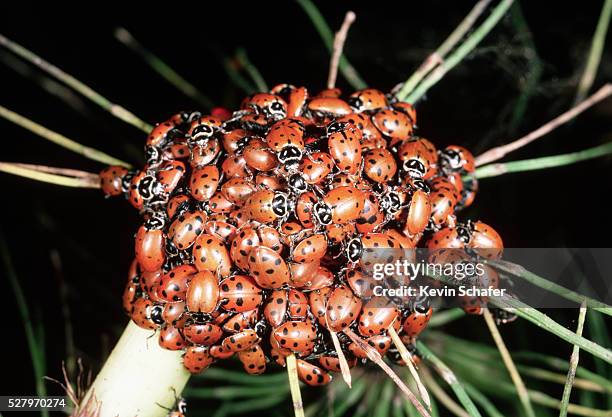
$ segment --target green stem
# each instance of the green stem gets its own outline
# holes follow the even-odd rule
[[[264,92],[268,91],[269,89],[264,79],[260,72],[255,65],[253,65],[248,56],[244,48],[239,48],[236,52],[236,58],[251,78],[259,91]]]
[[[420,341],[417,341],[417,349],[422,355],[424,359],[432,364],[438,373],[449,385],[469,415],[473,417],[481,417],[480,413],[463,386],[449,367],[443,362],[428,348]]]
[[[464,383],[464,386],[469,395],[478,403],[479,403],[486,412],[490,417],[505,417],[486,396],[476,388],[470,384]]]
[[[121,165],[129,168],[132,166],[128,163],[113,157],[99,150],[85,146],[45,127],[27,118],[0,105],[0,117],[4,118],[28,130],[37,135],[66,149],[70,150],[87,158],[93,160],[110,165]]]
[[[214,103],[207,97],[203,94],[192,84],[180,75],[176,71],[157,56],[146,48],[129,32],[124,28],[120,27],[115,29],[114,35],[117,40],[136,53],[155,71],[161,76],[187,96],[198,102],[205,107],[210,108],[214,107]]]
[[[560,412],[559,417],[566,417],[568,412],[568,408],[571,391],[573,386],[576,374],[576,370],[579,360],[579,347],[575,345],[572,352],[570,362],[570,367],[568,371],[567,378],[564,388],[561,403]],[[584,301],[580,308],[576,335],[581,336],[583,332],[587,309]]]
[[[106,98],[71,75],[51,64],[27,49],[0,34],[0,44],[22,58],[66,84],[93,102],[123,121],[136,127],[147,133],[151,132],[152,126],[148,124],[124,108],[110,101]]]
[[[36,390],[38,396],[46,396],[47,394],[44,378],[46,373],[44,357],[45,353],[41,348],[42,340],[38,340],[35,334],[33,323],[30,316],[30,310],[27,304],[24,294],[13,266],[7,246],[3,235],[0,234],[0,252],[6,273],[13,292],[18,309],[23,325],[30,354],[34,373]],[[49,415],[48,410],[44,410],[40,413],[45,417]]]
[[[245,78],[240,73],[237,67],[236,58],[224,58],[224,66],[231,81],[237,86],[241,89],[247,94],[251,94],[255,92],[256,88]]]
[[[508,372],[515,386],[521,403],[525,412],[528,417],[535,417],[535,413],[527,392],[527,389],[505,344],[493,317],[488,309],[484,309],[484,318],[497,347]]]
[[[445,57],[473,26],[476,21],[492,0],[480,0],[446,39],[434,52],[427,57],[419,67],[403,85],[397,95],[398,97],[410,94],[419,83],[431,70],[444,61]]]
[[[537,275],[520,265],[506,261],[490,261],[489,263],[495,268],[506,272],[523,279],[536,286],[550,292],[556,294],[565,299],[579,303],[585,300],[587,307],[608,315],[612,315],[612,306],[604,303],[584,296]]]
[[[288,392],[288,387],[283,385],[281,389],[277,386],[264,386],[260,387],[248,386],[223,386],[225,387],[201,388],[188,388],[184,391],[186,396],[192,397],[203,398],[233,399],[240,398],[246,398],[264,396],[273,393]]]
[[[589,328],[589,333],[592,338],[605,346],[612,346],[612,339],[603,316],[597,312],[591,310],[587,312],[587,317]],[[595,357],[595,368],[597,371],[597,377],[601,376],[604,381],[608,382],[608,395],[606,395],[606,402],[609,409],[612,409],[612,367],[601,360]],[[577,373],[580,377],[581,368],[579,366]]]
[[[605,42],[611,16],[612,16],[612,0],[605,0],[599,19],[592,41],[586,66],[578,86],[575,101],[577,103],[581,101],[585,98],[593,83],[599,66]]]
[[[423,96],[426,92],[445,76],[445,74],[455,67],[458,64],[470,53],[497,24],[507,11],[512,4],[514,0],[502,0],[482,24],[442,63],[434,70],[409,94],[398,94],[397,98],[402,101],[413,103]]]
[[[434,328],[444,325],[466,316],[465,312],[459,308],[451,308],[451,309],[440,311],[436,311],[432,316],[428,324],[428,328]]]
[[[518,300],[507,298],[502,301],[498,299],[491,299],[490,301],[497,306],[503,308],[512,308],[514,313],[523,318],[533,323],[539,327],[594,355],[602,359],[607,363],[612,364],[612,351],[601,346],[589,340],[570,331],[536,309],[532,308]]]
[[[502,163],[495,163],[483,166],[477,169],[475,173],[475,178],[486,178],[493,177],[509,173],[523,172],[550,168],[568,165],[595,158],[607,155],[612,154],[612,141],[595,147],[576,152],[552,156]]]
[[[303,9],[309,17],[318,32],[330,54],[333,53],[333,49],[334,35],[332,31],[322,15],[314,3],[310,0],[297,0],[297,2]],[[350,63],[346,57],[342,55],[339,62],[339,67],[340,71],[352,87],[356,89],[363,89],[367,87],[367,85],[356,70]]]

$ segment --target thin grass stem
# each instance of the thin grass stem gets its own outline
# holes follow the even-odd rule
[[[576,374],[576,370],[579,362],[579,347],[574,345],[570,360],[570,365],[567,376],[567,380],[565,384],[562,396],[559,416],[563,417],[567,416],[570,397]],[[583,332],[587,309],[585,301],[582,302],[580,309],[576,333],[580,337]]]
[[[439,385],[431,374],[425,367],[423,371],[423,376],[428,388],[432,393],[435,398],[443,405],[453,414],[458,417],[471,417],[471,415],[465,410],[447,394],[445,390]]]
[[[345,16],[343,23],[339,31],[335,35],[333,43],[333,49],[330,62],[330,66],[328,75],[327,88],[331,89],[335,88],[339,63],[347,36],[349,28],[355,20],[356,16],[354,12],[348,11]]]
[[[240,47],[236,52],[236,58],[242,67],[247,73],[250,76],[258,91],[265,92],[269,90],[269,88],[259,70],[250,60],[245,49]]]
[[[0,172],[4,172],[38,181],[69,187],[80,188],[100,188],[100,181],[97,174],[85,173],[90,175],[74,176],[67,176],[48,173],[36,168],[40,166],[18,163],[0,162]],[[55,168],[56,170],[60,168]]]

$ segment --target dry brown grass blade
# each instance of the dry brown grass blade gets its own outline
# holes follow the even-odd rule
[[[414,394],[391,368],[383,360],[378,351],[363,340],[351,330],[348,328],[342,331],[367,354],[368,358],[382,369],[400,389],[405,396],[407,397],[417,410],[423,417],[432,417],[427,410],[419,401]]]
[[[340,342],[336,333],[332,331],[330,331],[331,338],[338,356],[339,361],[341,370],[341,374],[345,383],[346,383],[349,388],[353,387],[352,386],[352,378],[350,368],[347,361],[341,346]]]
[[[290,390],[292,398],[295,417],[304,417],[304,408],[299,385],[299,381],[297,371],[297,362],[296,358],[294,354],[291,354],[286,357],[286,366],[289,380]]]
[[[355,20],[356,16],[354,12],[348,11],[345,16],[343,23],[339,31],[335,35],[333,45],[333,49],[331,58],[327,84],[327,88],[331,89],[335,87],[340,59],[347,36],[349,28]]]

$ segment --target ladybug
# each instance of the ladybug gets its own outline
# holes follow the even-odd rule
[[[123,194],[123,179],[128,173],[128,169],[122,166],[114,165],[115,166],[110,166],[101,171],[99,175],[101,188],[106,197],[113,196],[118,196]]]
[[[207,217],[205,213],[200,211],[192,211],[181,215],[171,224],[168,230],[168,237],[179,250],[188,249],[195,241],[198,236],[202,233],[204,224]]]
[[[367,111],[375,111],[387,107],[388,105],[387,99],[384,93],[376,89],[369,88],[357,91],[350,95],[348,103],[356,113]]]
[[[258,309],[254,309],[249,311],[241,313],[238,313],[228,319],[223,325],[223,330],[228,333],[236,333],[241,332],[249,328],[253,328],[256,324],[258,317],[259,311]]]
[[[279,232],[274,228],[270,226],[264,225],[260,225],[257,229],[257,234],[261,242],[261,246],[265,246],[275,251],[280,254],[283,249],[283,245],[281,241],[281,236]]]
[[[338,357],[336,356],[325,355],[318,358],[318,361],[321,366],[327,370],[333,372],[341,372],[340,361]],[[347,358],[347,363],[349,366],[349,368],[353,368],[357,363],[357,358],[353,357]]]
[[[287,181],[287,184],[292,193],[297,195],[301,194],[309,190],[308,184],[301,173],[297,173],[290,176]]]
[[[309,191],[298,196],[295,206],[295,215],[304,228],[314,228],[314,221],[316,214],[315,208],[319,205],[317,197],[314,193]],[[329,218],[326,223],[321,224],[327,224],[331,223],[331,210],[328,206]],[[292,226],[295,230],[290,233],[284,232],[288,235],[298,233],[296,226]]]
[[[224,310],[232,312],[245,312],[257,308],[262,300],[262,291],[251,277],[243,275],[234,275],[219,282],[220,294],[220,305]]]
[[[211,346],[221,339],[223,332],[219,326],[211,323],[199,323],[196,321],[189,320],[183,328],[183,333],[186,340],[193,344],[203,346]]]
[[[344,285],[340,285],[332,291],[327,302],[325,317],[326,321],[326,327],[333,332],[339,332],[350,326],[357,318],[362,306],[362,301],[356,297],[348,286]]]
[[[445,226],[431,236],[427,242],[426,247],[429,249],[438,249],[453,248],[460,249],[465,248],[471,238],[469,229],[466,226],[458,225],[455,227]]]
[[[257,375],[264,373],[266,369],[266,359],[263,350],[259,344],[257,344],[248,349],[238,352],[238,357],[243,366],[244,369],[248,374]]]
[[[287,296],[288,304],[288,316],[293,319],[305,319],[309,312],[309,301],[305,294],[298,290],[294,289],[290,289]]]
[[[317,332],[315,327],[310,320],[304,321],[295,321],[291,320],[286,322],[273,330],[273,335],[281,348],[287,349],[299,356],[302,357],[308,356],[314,349],[315,342],[317,338]]]
[[[251,250],[260,245],[260,240],[256,231],[250,227],[246,227],[241,230],[234,238],[230,246],[230,256],[235,265],[244,270],[248,270],[248,256]]]
[[[227,178],[249,178],[252,174],[250,168],[249,168],[243,155],[230,155],[222,162],[221,168],[223,175]]]
[[[455,220],[454,211],[455,213],[455,207],[458,201],[459,197],[454,186],[444,177],[438,177],[431,181],[432,191],[429,197],[431,204],[431,221],[434,227],[438,228],[444,225],[453,225]]]
[[[476,250],[475,252],[480,256],[490,259],[499,259],[502,255],[504,246],[500,235],[490,226],[480,221],[469,222],[468,227],[470,230],[470,238],[468,243],[468,247]]]
[[[319,266],[314,274],[310,278],[307,284],[304,289],[312,291],[319,290],[325,287],[328,287],[332,285],[334,281],[334,275],[327,267]]]
[[[355,224],[359,223],[362,219],[361,215],[362,215],[365,209],[364,209],[355,223],[339,224],[330,224],[325,226],[325,234],[330,245],[336,245],[340,244],[344,241],[346,237],[354,235],[357,231]],[[367,201],[366,203],[363,207],[367,206]]]
[[[474,201],[479,187],[477,178],[471,177],[463,181],[463,189],[461,192],[461,199],[457,206],[458,210],[466,208],[470,206]]]
[[[242,129],[233,129],[223,135],[222,141],[223,147],[230,156],[233,155],[244,147],[248,141],[249,134],[246,130]]]
[[[331,212],[331,222],[337,224],[344,224],[354,221],[358,219],[365,203],[365,194],[353,186],[343,186],[332,189],[322,200],[328,206]],[[330,222],[324,222],[327,216],[321,215],[315,205],[315,214],[322,224],[329,224]]]
[[[305,263],[288,262],[288,265],[290,273],[290,279],[289,286],[299,288],[305,287],[308,289],[314,289],[312,286],[315,279],[320,266],[319,260]]]
[[[269,120],[280,120],[287,117],[287,104],[283,99],[276,95],[267,93],[256,93],[246,98],[240,108],[253,110],[258,114],[262,114]]]
[[[361,268],[357,267],[352,268],[347,270],[345,274],[345,278],[347,283],[355,295],[360,298],[368,298],[372,296],[374,287],[378,284],[371,275],[363,272]]]
[[[279,254],[273,250],[264,246],[258,246],[250,251],[248,259],[248,263],[249,271],[253,276],[258,285],[263,288],[274,289],[280,288],[288,284],[290,275],[287,264]]]
[[[398,157],[402,162],[402,168],[410,177],[417,178],[421,178],[427,180],[435,175],[438,159],[437,153],[433,144],[425,138],[412,138],[401,143],[397,152]]]
[[[166,194],[172,193],[177,186],[181,180],[185,172],[185,166],[183,162],[173,160],[171,161],[166,161],[161,164],[159,170],[157,174],[157,178],[163,189]]]
[[[391,347],[392,341],[390,336],[381,334],[368,337],[365,340],[369,345],[376,349],[381,356],[385,356],[387,352]],[[363,359],[367,359],[368,357],[367,353],[360,346],[355,343],[351,343],[348,347],[349,351],[354,355],[359,358]]]
[[[266,142],[271,149],[277,154],[278,159],[281,164],[290,164],[298,162],[302,159],[305,145],[304,142],[304,135],[305,129],[303,123],[295,118],[281,120],[272,125],[266,136]]]
[[[165,261],[165,253],[164,249],[165,243],[165,239],[162,228],[149,229],[147,226],[143,225],[139,229],[136,235],[135,242],[135,250],[136,258],[140,267],[144,271],[157,271],[162,267]]]
[[[213,136],[217,132],[221,129],[223,123],[220,118],[213,116],[203,116],[192,122],[188,131],[190,145],[195,145],[202,144]]]
[[[221,193],[227,200],[236,205],[241,206],[252,194],[256,192],[256,188],[254,184],[246,179],[240,178],[231,178],[224,183],[221,187]]]
[[[221,216],[218,221],[211,217],[204,225],[204,231],[209,234],[215,236],[220,239],[225,243],[231,241],[234,237],[236,233],[237,229],[234,225],[229,223],[227,218]]]
[[[221,146],[219,140],[213,138],[208,140],[204,143],[193,146],[190,152],[190,166],[193,168],[198,168],[209,164],[213,162],[217,157],[221,151]]]
[[[159,336],[159,345],[163,348],[169,350],[181,350],[187,346],[187,342],[177,328],[170,324],[166,324],[160,329]]]
[[[417,116],[416,111],[413,105],[409,103],[405,102],[397,102],[392,104],[393,109],[394,109],[403,113],[407,115],[410,119],[413,125],[416,125],[417,120]]]
[[[191,173],[189,188],[191,196],[198,201],[206,201],[211,199],[217,188],[220,178],[220,173],[216,166],[208,165],[196,169]]]
[[[212,357],[216,359],[228,359],[233,356],[235,352],[227,350],[220,345],[214,345],[210,347],[209,352]]]
[[[226,199],[221,191],[217,191],[208,201],[207,208],[213,213],[226,213],[231,212],[235,205],[230,201]]]
[[[249,141],[246,147],[242,150],[242,154],[249,168],[260,171],[270,171],[277,167],[278,163],[277,157],[274,153],[263,140],[253,137]]]
[[[361,238],[357,237],[353,237],[347,242],[345,251],[347,260],[352,263],[358,263],[361,259],[363,252],[363,244]]]
[[[270,223],[280,218],[284,218],[288,216],[290,209],[289,200],[287,194],[263,189],[265,190],[260,190],[250,195],[245,204],[248,216],[253,220],[263,223]]]
[[[385,305],[385,302],[378,299],[370,299],[363,307],[358,320],[358,329],[360,334],[364,336],[370,336],[380,334],[384,332],[395,322],[399,315],[399,311],[395,306]]]
[[[146,146],[155,146],[159,147],[164,145],[176,137],[180,137],[181,135],[180,131],[176,127],[174,123],[170,121],[167,121],[156,125],[151,132],[146,141]]]
[[[327,152],[315,152],[309,155],[308,155],[300,162],[299,171],[304,181],[309,184],[319,184],[323,182],[332,171],[334,164],[332,157]]]
[[[292,261],[299,263],[307,263],[320,260],[325,254],[327,250],[327,241],[324,235],[320,234],[315,234],[310,236],[305,237],[293,247],[292,254]]]
[[[250,348],[259,343],[260,339],[255,330],[249,329],[244,330],[244,331],[228,336],[223,340],[221,345],[225,351],[234,352],[238,352],[246,350]]]
[[[385,109],[381,109],[372,116],[372,121],[376,128],[385,136],[393,140],[402,140],[407,139],[412,136],[413,130],[413,123],[408,115],[397,110]]]
[[[347,115],[353,112],[349,104],[343,100],[336,97],[321,97],[317,98],[313,98],[308,104],[307,107],[310,113],[320,120],[330,119]]]
[[[153,307],[153,303],[149,300],[144,298],[137,298],[133,303],[131,307],[131,312],[130,317],[135,324],[144,329],[153,330],[159,326],[151,318],[150,312]]]
[[[300,380],[308,385],[313,386],[320,386],[325,385],[330,383],[332,379],[331,375],[315,365],[300,359],[295,362],[297,362],[297,368],[298,376]]]
[[[356,174],[360,167],[362,158],[361,145],[362,134],[360,130],[348,123],[342,123],[334,122],[327,126],[327,132],[329,153],[339,170],[351,174]]]
[[[166,210],[169,219],[173,219],[175,216],[183,214],[190,210],[191,205],[189,196],[184,194],[179,194],[172,197],[168,202]]]
[[[408,236],[414,236],[423,232],[427,226],[432,212],[432,205],[430,195],[419,189],[415,189],[412,193],[403,230]]]
[[[217,279],[213,273],[207,270],[206,270],[195,273],[192,277],[187,286],[187,290],[185,296],[187,309],[192,313],[200,313],[209,314],[213,312],[216,308],[220,297],[219,292],[219,285]]]
[[[335,119],[339,123],[349,123],[358,128],[362,133],[363,138],[364,142],[369,141],[382,144],[378,147],[386,147],[386,141],[382,137],[381,133],[374,125],[370,117],[363,114],[358,113],[354,113]],[[363,149],[363,142],[362,147]]]
[[[208,348],[201,346],[188,346],[183,356],[183,365],[190,373],[194,374],[198,374],[206,369],[214,362],[214,358],[209,354]]]
[[[226,277],[230,275],[232,265],[228,250],[222,240],[217,237],[207,233],[202,233],[195,241],[192,252],[194,260],[195,266],[199,271],[207,270],[222,277]]]
[[[464,147],[456,145],[450,145],[440,152],[440,158],[442,167],[448,172],[458,172],[464,174],[472,174],[475,170],[475,159],[472,153]]]
[[[196,268],[191,265],[181,265],[174,268],[162,276],[157,291],[158,295],[164,300],[170,302],[175,302],[185,300],[187,289],[187,283],[193,274],[197,272]]]
[[[185,311],[186,306],[185,302],[174,302],[170,303],[165,303],[163,307],[162,314],[162,318],[165,323],[171,323],[173,324],[182,318]]]
[[[392,180],[397,170],[397,165],[393,156],[387,149],[376,149],[375,150],[371,150],[365,153],[363,157],[364,161],[363,171],[366,176],[377,183],[386,183]]]
[[[431,317],[433,310],[427,298],[423,299],[417,299],[412,303],[410,314],[403,320],[402,327],[404,332],[407,337],[414,338],[420,334],[426,327]]]

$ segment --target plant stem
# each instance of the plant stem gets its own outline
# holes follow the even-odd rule
[[[238,69],[239,64],[236,58],[224,58],[224,66],[231,81],[237,86],[241,89],[247,94],[251,94],[255,92],[256,88],[246,79],[241,75]]]
[[[17,55],[66,84],[119,119],[148,133],[152,130],[152,126],[148,124],[124,108],[110,101],[74,77],[48,62],[27,49],[0,34],[0,44],[10,50]]]
[[[604,46],[610,20],[612,13],[612,0],[605,0],[599,19],[592,41],[586,67],[580,80],[575,99],[575,103],[582,101],[590,89],[594,81],[600,62]]]
[[[297,362],[296,358],[294,354],[289,354],[286,358],[286,365],[289,382],[290,389],[293,405],[294,413],[295,417],[304,417],[304,411],[303,402],[299,385],[299,382],[297,370]]]
[[[437,400],[441,403],[452,413],[458,417],[471,417],[469,413],[468,413],[446,393],[442,387],[440,387],[433,377],[426,368],[424,368],[423,375],[427,385],[429,389]]]
[[[437,311],[431,318],[428,324],[428,328],[433,328],[441,326],[466,316],[465,312],[459,308],[452,308],[447,310],[441,311]]]
[[[536,309],[532,308],[518,300],[510,298],[506,298],[502,301],[499,299],[491,299],[490,302],[499,307],[504,308],[511,308],[514,313],[523,318],[533,323],[539,327],[561,338],[602,359],[609,364],[612,364],[612,351],[601,346],[589,340],[570,331]]]
[[[476,3],[472,9],[454,30],[438,48],[426,58],[418,68],[402,86],[397,95],[399,97],[404,97],[411,93],[419,83],[431,70],[444,61],[446,56],[473,26],[476,21],[484,11],[492,0],[481,0]]]
[[[489,261],[488,263],[494,267],[521,278],[538,287],[558,295],[566,299],[577,303],[586,302],[587,307],[608,315],[612,315],[612,306],[604,303],[584,296],[537,275],[520,265],[506,261]]]
[[[254,66],[248,57],[245,48],[239,48],[236,52],[236,58],[241,65],[249,75],[255,84],[256,87],[259,91],[264,92],[268,91],[269,89],[264,79],[260,72],[255,65]]]
[[[130,321],[121,337],[88,391],[82,403],[87,404],[88,399],[93,399],[94,404],[100,405],[99,417],[130,416],[165,417],[176,401],[176,396],[180,395],[190,376],[189,372],[184,368],[181,362],[182,352],[162,349],[157,342],[157,333],[140,328]]]
[[[337,76],[339,62],[347,36],[349,28],[355,20],[356,16],[354,12],[348,11],[345,16],[343,23],[339,31],[335,35],[333,43],[333,49],[331,57],[327,84],[327,88],[331,89],[335,88]]]
[[[502,0],[482,24],[442,63],[436,68],[409,94],[398,94],[397,98],[402,101],[413,103],[419,99],[432,87],[439,81],[468,55],[496,25],[505,14],[514,1],[512,0]]]
[[[116,39],[138,55],[155,71],[184,94],[207,108],[215,107],[212,101],[198,90],[195,86],[185,79],[161,59],[142,45],[139,41],[135,39],[131,33],[124,28],[119,27],[114,30],[114,35]]]
[[[17,163],[0,162],[0,172],[5,172],[11,174],[28,178],[43,182],[70,187],[81,188],[100,188],[100,180],[97,174],[82,172],[83,176],[69,176],[52,174],[40,169],[38,165],[32,165]],[[58,168],[44,167],[53,170],[62,170]]]
[[[527,389],[505,344],[493,317],[492,316],[488,308],[484,308],[484,318],[498,349],[504,363],[516,388],[520,401],[527,416],[531,417],[535,417],[535,413],[527,392]]]
[[[571,392],[574,381],[579,360],[579,347],[575,345],[572,352],[570,360],[570,367],[568,371],[566,383],[563,392],[559,417],[566,417],[568,412],[568,406]],[[582,302],[580,309],[576,333],[578,336],[582,336],[587,309],[585,301]]]
[[[584,101],[550,121],[539,128],[520,138],[508,144],[491,149],[476,157],[476,166],[481,166],[495,161],[500,159],[509,153],[521,148],[541,137],[547,134],[558,127],[568,122],[583,112],[597,103],[605,99],[612,94],[612,84],[606,84],[595,93]]]
[[[605,321],[602,315],[595,311],[591,310],[587,312],[587,317],[590,337],[597,341],[604,346],[612,346],[612,339]],[[595,368],[597,372],[596,376],[604,381],[608,383],[608,389],[609,393],[606,397],[606,402],[609,409],[612,409],[612,367],[604,363],[601,359],[595,358]],[[578,366],[577,375],[582,376],[581,374],[582,368]]]
[[[36,392],[38,396],[46,396],[47,392],[44,379],[46,371],[43,345],[43,341],[36,336],[28,305],[19,282],[17,275],[14,269],[6,243],[2,234],[0,234],[0,253],[9,282],[12,288],[23,326],[31,358],[35,381]],[[43,409],[41,413],[43,417],[49,416],[49,412]]]
[[[333,54],[333,44],[334,36],[332,31],[322,15],[314,3],[310,0],[297,0],[297,2],[303,9],[309,17],[318,32],[329,52]],[[356,89],[363,89],[368,86],[358,73],[356,69],[352,66],[346,57],[342,55],[339,62],[339,68],[343,75],[351,86]]]
[[[0,105],[0,117],[4,118],[34,133],[39,136],[64,148],[68,149],[89,159],[110,165],[121,165],[127,167],[132,167],[128,163],[113,157],[96,149],[85,146],[45,127],[27,118]]]
[[[464,386],[469,395],[478,403],[480,404],[490,417],[504,417],[504,416],[487,397],[473,386],[469,384],[464,384]]]
[[[493,177],[510,173],[523,172],[551,168],[568,165],[595,158],[607,155],[612,154],[612,141],[598,146],[580,151],[564,154],[538,158],[502,163],[494,163],[483,166],[477,169],[474,175],[477,179]]]
[[[451,369],[420,341],[417,341],[417,348],[425,360],[430,362],[439,374],[449,385],[465,409],[471,417],[481,417],[480,413],[460,382],[459,381]]]

